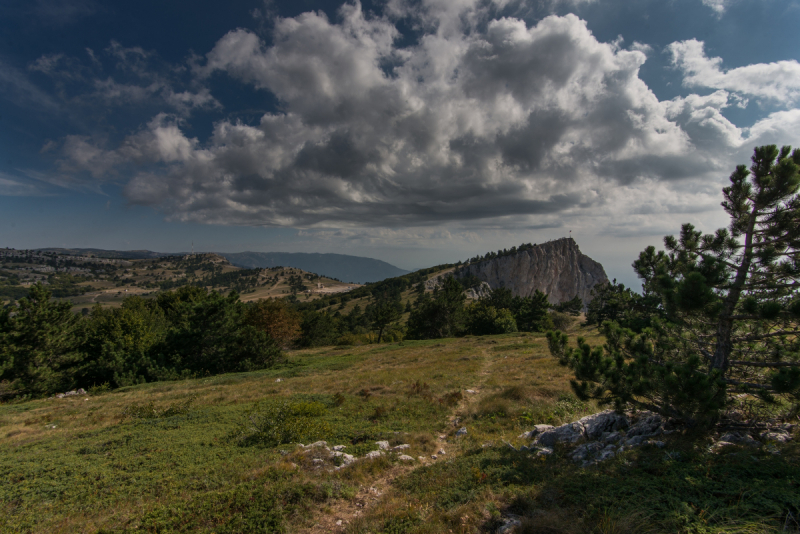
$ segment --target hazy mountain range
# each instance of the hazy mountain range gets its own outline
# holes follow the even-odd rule
[[[366,283],[379,281],[388,278],[399,276],[409,272],[377,259],[339,254],[260,252],[243,252],[239,253],[218,253],[224,257],[233,265],[246,268],[263,268],[281,266],[290,267],[296,267],[306,271],[338,279],[344,282]]]

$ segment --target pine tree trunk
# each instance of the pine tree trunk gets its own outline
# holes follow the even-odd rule
[[[724,375],[727,371],[733,347],[732,339],[733,325],[733,316],[748,275],[752,259],[752,240],[759,207],[755,203],[750,214],[747,230],[745,234],[745,242],[742,260],[737,270],[735,279],[724,302],[723,309],[719,315],[716,336],[717,341],[714,354],[709,368],[720,370]]]

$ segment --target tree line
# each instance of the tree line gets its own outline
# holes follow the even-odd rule
[[[519,331],[545,331],[555,327],[563,316],[548,303],[547,296],[539,291],[531,297],[514,297],[508,289],[497,289],[479,301],[467,304],[463,284],[450,276],[430,294],[418,283],[416,300],[402,305],[397,285],[378,286],[392,290],[373,295],[363,309],[357,304],[348,312],[320,310],[285,299],[270,299],[244,304],[234,290],[226,296],[194,285],[160,293],[154,298],[126,297],[119,308],[94,307],[85,317],[71,312],[71,303],[55,301],[49,288],[40,284],[32,286],[28,295],[0,312],[0,399],[16,397],[40,397],[81,387],[116,388],[140,383],[263,369],[281,361],[285,348],[448,337],[505,333]],[[579,314],[582,304],[578,297],[558,308],[562,312]],[[408,323],[400,324],[402,314],[409,313]]]

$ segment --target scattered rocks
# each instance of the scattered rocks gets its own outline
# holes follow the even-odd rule
[[[376,450],[374,451],[370,451],[363,457],[371,459],[377,458],[384,455],[384,452],[381,450]]]
[[[466,427],[462,427],[457,431],[455,435],[456,437],[460,437],[466,435],[467,433],[467,429]]]
[[[535,425],[533,429],[518,436],[532,440],[531,447],[521,446],[520,450],[535,452],[537,456],[552,454],[553,446],[560,443],[577,445],[571,453],[571,459],[584,467],[613,458],[627,449],[640,446],[665,447],[665,442],[656,438],[674,433],[673,423],[660,415],[647,411],[624,415],[610,410],[606,410],[557,427],[546,425]],[[768,449],[778,443],[784,443],[792,439],[793,425],[781,425],[762,430],[757,439],[747,431],[732,431],[724,433],[710,446],[709,451],[716,453],[729,446],[735,445],[753,447],[759,447],[766,443]]]
[[[391,448],[393,449],[391,450],[396,451],[405,450],[410,448],[410,445],[408,444],[401,444]]]
[[[398,460],[403,461],[414,461],[414,458],[410,456],[403,454],[398,456]]]
[[[54,397],[59,399],[67,397],[82,395],[86,395],[87,393],[83,388],[79,388],[81,389],[56,394]]]
[[[533,447],[528,450],[536,451],[537,456],[552,454],[553,448],[557,443],[570,444],[578,444],[571,454],[572,460],[584,467],[613,458],[628,448],[646,445],[663,447],[664,443],[650,438],[672,432],[665,429],[666,421],[660,415],[649,412],[640,412],[634,416],[619,414],[611,410],[606,410],[557,427],[546,425],[537,425],[530,431],[519,437],[533,439]]]
[[[337,446],[333,446],[332,449],[334,451],[342,451],[347,447],[344,445],[335,445]]]
[[[277,383],[283,382],[282,381],[282,379],[280,378],[278,378],[274,381]]]
[[[380,450],[387,450],[391,447],[390,446],[388,441],[378,441],[374,443],[379,447]]]

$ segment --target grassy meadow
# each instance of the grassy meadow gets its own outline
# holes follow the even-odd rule
[[[708,442],[689,435],[670,436],[665,449],[641,447],[595,467],[580,469],[569,460],[567,448],[557,448],[552,456],[538,457],[520,449],[518,435],[539,423],[561,424],[599,410],[576,399],[569,389],[570,372],[550,358],[543,334],[517,334],[356,346],[327,347],[289,352],[286,362],[265,371],[143,385],[73,397],[0,404],[0,532],[220,532],[474,533],[496,531],[512,514],[521,522],[516,533],[760,532],[796,531],[800,501],[800,465],[795,444],[763,451],[732,447],[717,455],[707,452]],[[411,445],[404,452],[415,459],[403,462],[394,453],[340,467],[320,449],[300,449],[296,444],[324,440],[359,458],[378,448],[376,441]],[[575,325],[571,335],[584,335],[592,344],[602,342],[594,331]],[[269,431],[277,425],[285,431],[277,438]],[[455,436],[463,425],[469,433]]]

